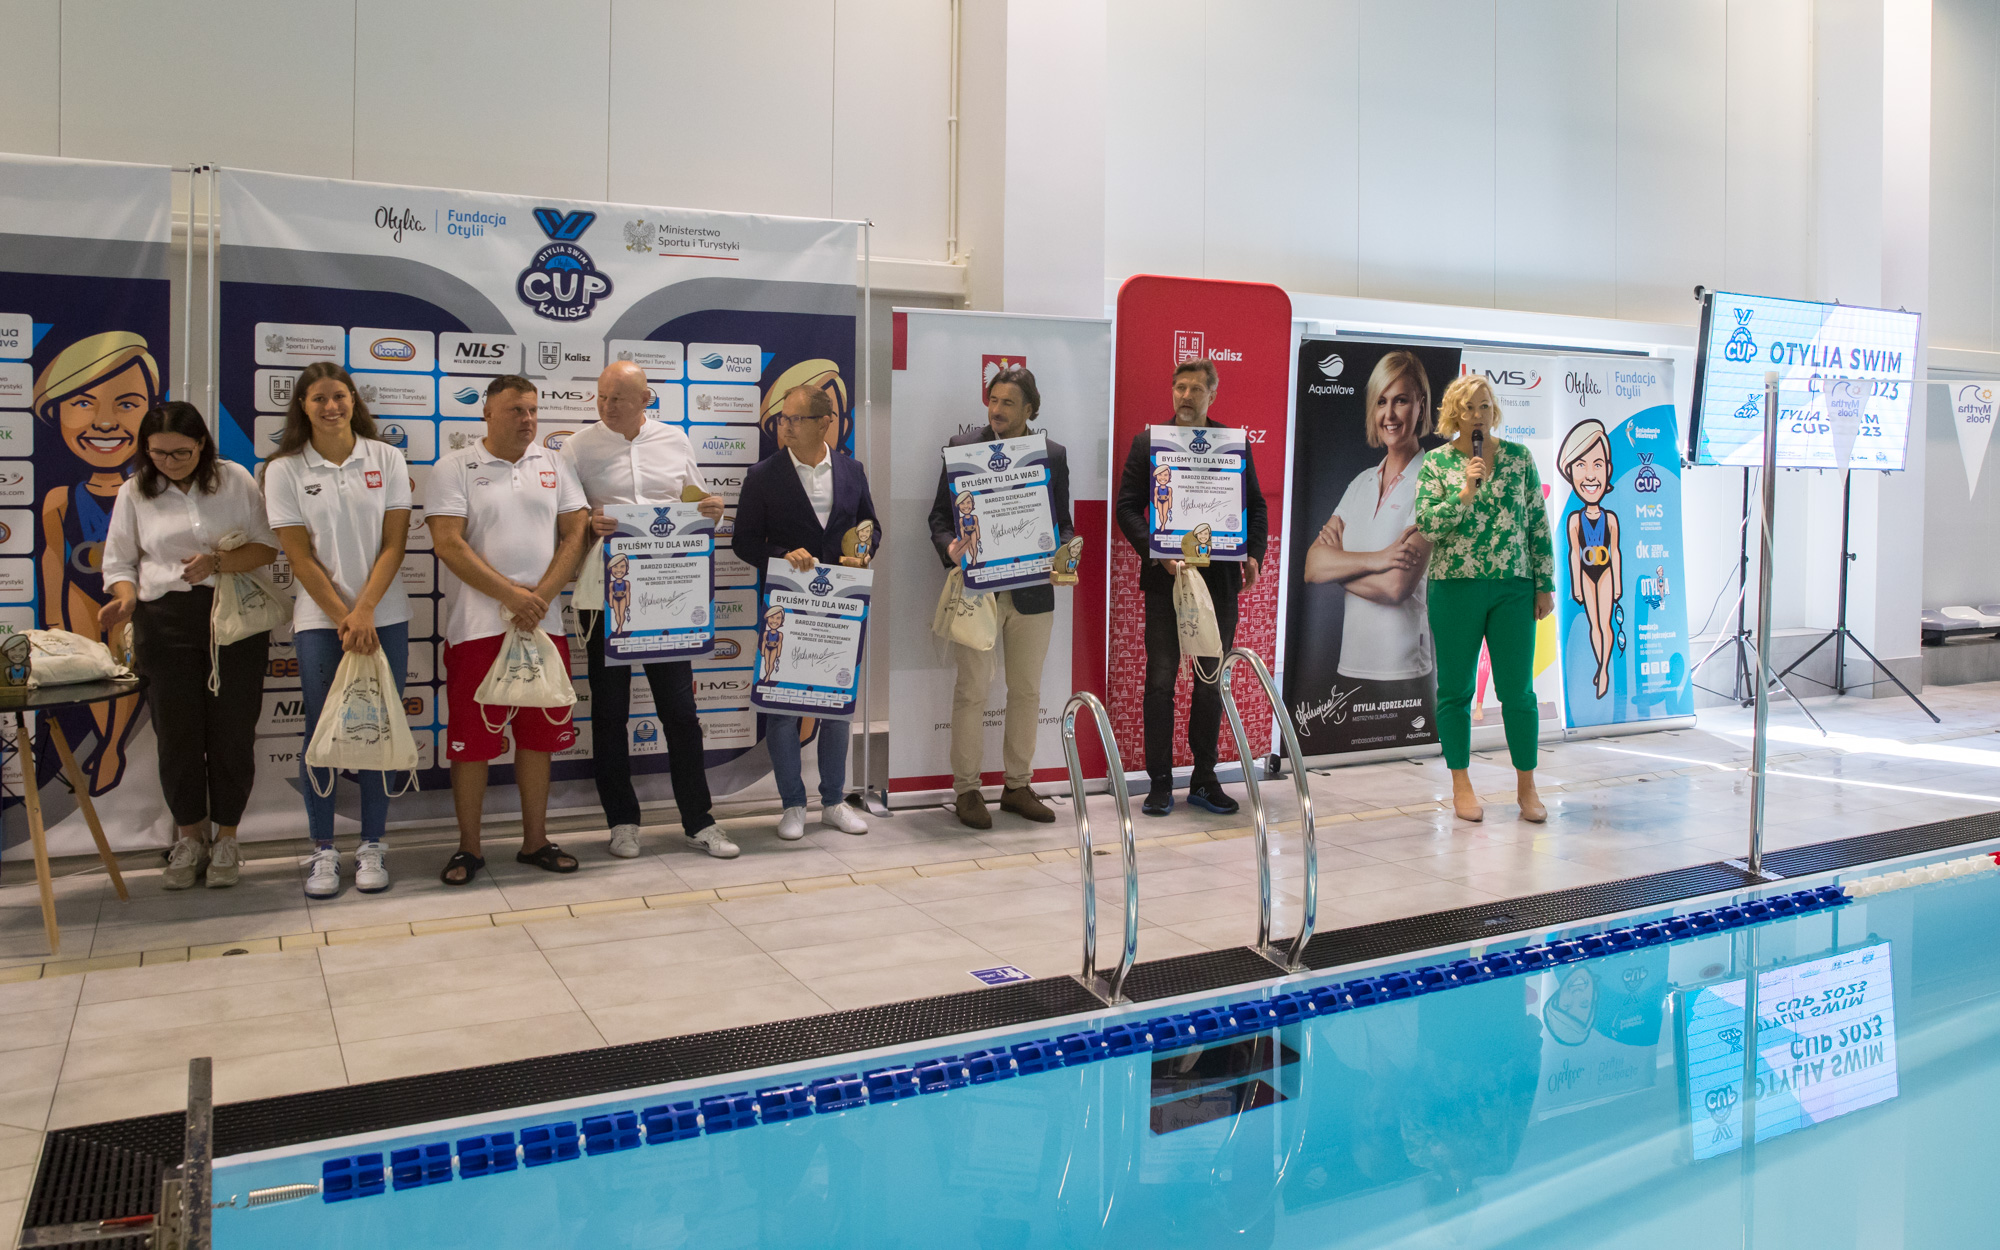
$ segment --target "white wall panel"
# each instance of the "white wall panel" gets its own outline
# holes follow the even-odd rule
[[[1697,283],[1718,287],[1724,279],[1725,63],[1725,10],[1723,0],[1681,0],[1667,5],[1648,0],[1620,0],[1618,15],[1618,317],[1689,324],[1699,319],[1691,288]]]
[[[1934,11],[1932,143],[1931,280],[1925,331],[1931,345],[1988,350],[2000,348],[1995,318],[1996,250],[1996,156],[2000,141],[1995,112],[2000,111],[2000,7],[1992,0],[1936,0]]]
[[[1105,202],[1107,274],[1114,280],[1141,273],[1204,275],[1204,195],[1207,161],[1205,30],[1207,23],[1205,0],[1110,0],[1107,87]]]
[[[1617,314],[1617,10],[1596,0],[1511,0],[1499,7],[1496,43],[1495,212],[1496,260],[1495,303],[1500,307],[1609,317]]]
[[[60,87],[62,150],[64,156],[161,163],[208,160],[229,166],[328,176],[350,176],[353,157],[354,8],[350,0],[207,0],[200,4],[163,4],[142,0],[72,0],[63,7]],[[434,63],[426,74],[443,82]]]
[[[1813,251],[1814,238],[1812,0],[1730,0],[1727,16],[1726,74],[1725,258],[1720,285],[1726,289],[1800,298],[1814,296]]]
[[[1494,0],[1407,0],[1393,5],[1368,4],[1359,11],[1359,256],[1357,293],[1366,297],[1484,306],[1494,303]]]
[[[610,123],[612,200],[821,218],[833,214],[834,0],[616,0],[612,22],[614,37]]]
[[[837,217],[874,220],[874,253],[909,258],[944,260],[948,151],[950,13],[948,5],[927,0],[839,0],[835,3],[832,156],[832,214]]]
[[[59,155],[61,0],[7,0],[0,4],[0,43],[5,49],[5,72],[0,74],[0,150],[37,155]]]
[[[556,197],[602,199],[606,193],[606,130],[609,0],[355,0],[357,91],[354,103],[355,177],[366,180]]]
[[[1242,0],[1212,7],[1208,18],[1204,272],[1206,277],[1273,282],[1298,290],[1351,295],[1357,291],[1358,185],[1358,6],[1355,0]]]

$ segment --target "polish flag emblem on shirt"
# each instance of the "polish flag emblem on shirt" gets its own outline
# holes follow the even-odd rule
[[[379,471],[367,471],[364,475],[366,486],[371,489],[381,489],[383,484],[382,476]]]
[[[555,488],[557,484],[557,476],[555,472],[551,471],[542,471],[540,474],[541,485],[545,488]]]

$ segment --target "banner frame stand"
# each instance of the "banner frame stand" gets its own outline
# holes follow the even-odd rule
[[[846,799],[850,805],[876,816],[889,817],[893,815],[888,805],[886,787],[878,788],[873,785],[871,746],[875,728],[872,716],[872,651],[868,644],[871,640],[864,636],[861,663],[860,712],[863,729],[860,751],[860,788]],[[860,221],[863,247],[862,270],[862,339],[861,360],[864,462],[872,461],[872,375],[873,353],[872,316],[872,217]]]

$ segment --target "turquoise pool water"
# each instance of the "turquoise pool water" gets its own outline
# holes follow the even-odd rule
[[[2000,1245],[1993,1181],[2000,1140],[2000,872],[1990,870],[1834,903],[1824,893],[1796,915],[1721,914],[1715,901],[1393,964],[924,1047],[397,1134],[218,1163],[215,1185],[214,1245],[236,1247],[709,1247],[1282,1247],[1964,1247]],[[243,1209],[250,1190],[321,1179],[368,1188],[373,1167],[383,1191]],[[1796,899],[1824,878],[1741,896]],[[1347,1007],[1359,982],[1362,997],[1428,989],[1391,1001]],[[702,1098],[750,1094],[697,1120]]]

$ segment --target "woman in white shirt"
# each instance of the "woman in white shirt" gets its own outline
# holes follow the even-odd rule
[[[130,619],[134,625],[135,666],[150,682],[147,696],[156,740],[161,787],[179,832],[162,879],[166,889],[188,889],[206,866],[206,884],[213,889],[236,884],[241,864],[235,831],[251,792],[269,638],[268,631],[222,647],[214,657],[219,689],[211,695],[211,619],[216,574],[249,572],[271,563],[277,554],[256,483],[244,467],[219,459],[204,416],[190,403],[170,402],[151,409],[138,426],[136,473],[117,493],[104,550],[103,580],[110,597],[98,618],[106,633]],[[210,821],[217,827],[212,845],[204,838]],[[238,544],[225,551],[218,544],[234,539]]]
[[[1415,528],[1415,489],[1424,455],[1420,439],[1432,431],[1430,388],[1423,364],[1409,351],[1385,354],[1373,369],[1365,392],[1366,436],[1369,447],[1384,449],[1384,461],[1356,476],[1307,554],[1302,579],[1308,583],[1339,582],[1346,591],[1338,673],[1350,679],[1399,680],[1428,676],[1435,666],[1424,591],[1430,544]]]
[[[295,601],[294,639],[305,703],[305,741],[311,742],[343,654],[384,652],[400,693],[407,674],[409,604],[400,579],[412,505],[409,475],[403,453],[378,437],[374,421],[344,368],[328,361],[306,366],[295,384],[279,446],[264,466],[264,486],[269,520],[290,562],[300,592]],[[304,891],[309,898],[333,898],[340,889],[340,856],[334,844],[334,773],[307,768],[302,757],[300,766],[313,850]],[[390,886],[383,843],[389,799],[401,784],[384,771],[360,771],[362,841],[355,855],[355,886],[367,894]]]

